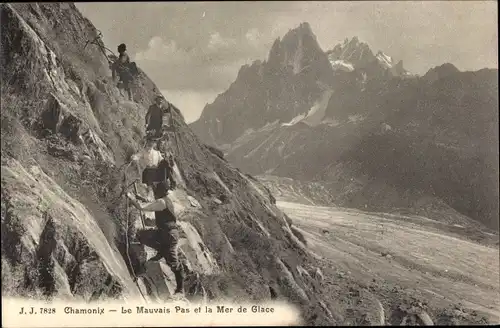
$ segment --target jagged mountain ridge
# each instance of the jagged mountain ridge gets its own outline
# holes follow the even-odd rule
[[[394,63],[393,59],[381,52],[374,54],[366,44],[354,38],[336,46],[327,55],[334,68],[340,65],[342,69],[334,69],[333,77],[310,107],[289,119],[264,121],[259,128],[240,128],[238,136],[230,143],[207,137],[226,153],[228,160],[250,174],[270,174],[308,181],[313,180],[332,182],[331,192],[344,195],[345,189],[354,194],[340,197],[343,205],[391,211],[394,207],[413,207],[423,195],[434,197],[437,204],[443,201],[460,212],[494,229],[498,228],[497,179],[497,162],[498,134],[496,127],[498,121],[497,70],[485,69],[475,72],[461,72],[454,65],[447,63],[431,69],[423,77],[409,75],[402,67],[402,62]],[[200,120],[192,124],[195,132],[205,137],[212,129],[202,121],[219,120],[212,114],[217,108],[222,118],[228,105],[220,106],[215,102],[211,105],[212,111],[204,111]],[[370,185],[401,194],[408,192],[414,196],[387,202],[373,195],[373,189]],[[245,109],[242,105],[239,111],[245,115],[255,114],[255,109]],[[350,180],[361,181],[353,191],[349,185]],[[228,90],[233,100],[240,96],[235,90]],[[220,123],[219,129],[223,134],[226,126]],[[344,171],[350,167],[359,169]],[[231,124],[239,124],[232,119]]]
[[[392,76],[402,77],[412,75],[404,69],[402,60],[394,62],[392,57],[379,50],[375,55],[367,44],[361,41],[356,36],[350,39],[346,38],[342,44],[337,44],[333,49],[326,52],[330,62],[334,68],[343,71],[351,72],[355,70],[359,70],[364,71],[365,74],[382,74],[386,73]]]
[[[164,265],[146,267],[146,279],[140,278],[138,287],[132,283],[132,275],[140,256],[132,254],[131,266],[123,249],[128,232],[134,232],[126,224],[125,200],[119,196],[124,183],[122,164],[141,147],[143,132],[141,128],[145,112],[157,92],[155,85],[143,72],[134,87],[134,103],[125,101],[111,81],[107,59],[95,46],[84,47],[86,40],[95,38],[97,31],[90,21],[84,18],[72,3],[46,4],[2,4],[2,211],[2,293],[6,296],[50,297],[90,300],[109,297],[139,297],[139,290],[150,300],[169,298],[171,274]],[[241,173],[200,142],[187,126],[178,109],[173,117],[178,129],[176,142],[170,150],[174,152],[179,186],[174,203],[181,218],[185,239],[183,253],[195,275],[186,286],[188,297],[204,297],[210,299],[269,299],[272,294],[291,301],[303,309],[305,321],[311,325],[336,321],[328,313],[329,301],[320,296],[319,280],[296,275],[297,266],[314,271],[316,261],[291,230],[291,221],[274,205],[272,197],[258,181]],[[138,213],[131,213],[129,225]],[[128,182],[137,177],[129,176]]]
[[[305,113],[323,93],[331,82],[333,71],[326,55],[321,49],[308,23],[304,23],[295,29],[291,30],[281,39],[277,39],[272,46],[267,61],[256,61],[250,66],[246,65],[241,68],[235,81],[226,92],[219,95],[212,104],[207,105],[198,121],[189,125],[202,139],[213,145],[229,143],[233,141],[245,130],[259,128],[270,122],[287,122],[298,115]]]
[[[379,51],[375,56],[367,44],[354,37],[326,52],[321,49],[309,24],[304,22],[296,28],[289,30],[282,39],[278,38],[271,47],[267,61],[256,61],[249,65],[242,66],[233,84],[212,103],[206,105],[199,119],[189,125],[208,144],[223,147],[233,142],[245,132],[261,128],[269,124],[294,122],[312,116],[315,123],[340,118],[332,116],[332,105],[318,110],[314,107],[325,107],[333,93],[344,93],[347,88],[363,89],[371,80],[384,81],[392,77],[411,78],[411,74],[403,68],[402,60],[395,64],[392,58]]]

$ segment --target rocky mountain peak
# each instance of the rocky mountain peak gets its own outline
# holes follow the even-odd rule
[[[241,135],[246,129],[256,129],[275,121],[288,122],[298,115],[305,113],[311,108],[327,86],[331,84],[333,76],[333,71],[325,53],[321,48],[309,24],[305,22],[290,30],[282,37],[276,39],[271,47],[267,61],[245,66],[240,70],[236,79],[228,90],[215,99],[214,103],[206,106],[199,120],[190,125],[199,135],[215,144],[225,144],[233,141]]]
[[[339,43],[331,50],[327,51],[328,58],[334,71],[340,71],[351,72],[355,70],[360,70],[369,75],[368,77],[393,76],[397,76],[401,77],[410,75],[404,68],[402,61],[395,63],[393,58],[389,55],[380,50],[374,54],[368,44],[359,40],[358,36],[355,36],[350,39],[346,38],[343,43]]]
[[[314,38],[316,38],[316,37],[309,23],[307,22],[302,22],[296,27],[290,30],[289,31],[284,37],[285,38],[289,37],[291,35],[295,35],[304,37],[307,36]]]
[[[344,40],[344,44],[352,46],[356,46],[356,45],[360,44],[359,38],[356,36],[352,37],[349,41],[349,38],[347,38]]]
[[[446,63],[432,68],[424,75],[424,79],[428,80],[428,81],[432,82],[439,79],[448,77],[460,72],[460,71],[457,67],[450,63]]]
[[[332,62],[341,62],[348,63],[356,67],[362,67],[373,61],[375,57],[367,43],[361,42],[357,36],[355,36],[350,39],[346,38],[342,44],[338,44],[331,50],[326,52],[331,63]]]
[[[291,67],[294,73],[297,74],[309,66],[314,62],[323,59],[324,55],[323,51],[318,44],[317,39],[311,28],[309,23],[303,22],[297,27],[288,31],[282,38],[276,39],[269,54],[268,61],[269,65],[273,68]]]

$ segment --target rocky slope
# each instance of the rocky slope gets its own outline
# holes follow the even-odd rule
[[[416,210],[421,204],[430,202],[435,209],[444,204],[490,228],[498,229],[498,69],[485,69],[475,72],[461,72],[450,63],[430,69],[423,77],[411,75],[398,63],[382,52],[374,54],[367,44],[354,38],[338,45],[326,53],[334,72],[320,95],[315,94],[313,103],[299,114],[295,111],[274,121],[268,120],[258,128],[240,129],[238,135],[220,139],[216,146],[224,151],[229,161],[250,174],[269,174],[299,180],[325,182],[332,201],[336,204],[380,211],[392,211],[398,208]],[[212,130],[203,121],[217,120],[227,107],[216,102],[205,109],[201,119],[192,125],[200,135]],[[243,95],[235,90],[227,90],[233,100]],[[280,90],[270,90],[277,97],[281,97]],[[278,112],[271,104],[267,112]],[[225,125],[221,125],[221,131],[226,131]]]
[[[87,40],[96,38],[97,30],[71,3],[46,4],[3,4],[1,8],[2,32],[2,237],[2,292],[4,296],[27,296],[39,298],[63,297],[90,301],[106,297],[125,298],[143,297],[151,301],[169,299],[172,279],[168,266],[161,263],[149,264],[141,271],[141,263],[154,252],[151,248],[134,243],[137,227],[142,228],[138,214],[129,208],[120,194],[124,186],[137,177],[129,173],[125,182],[123,164],[141,147],[143,119],[147,107],[157,93],[154,83],[143,73],[137,79],[133,90],[135,102],[125,101],[111,80],[108,62],[96,45],[85,46]],[[177,214],[182,220],[184,262],[190,272],[187,285],[187,298],[246,300],[285,299],[299,306],[307,324],[325,324],[334,320],[328,313],[321,291],[310,287],[318,282],[298,276],[297,266],[313,271],[319,265],[292,231],[291,222],[273,203],[273,198],[257,180],[243,174],[201,143],[186,125],[180,112],[176,111],[174,117],[178,132],[170,150],[174,153],[179,188],[173,196]],[[133,274],[142,274],[137,285],[132,282]],[[145,226],[152,225],[146,217]]]

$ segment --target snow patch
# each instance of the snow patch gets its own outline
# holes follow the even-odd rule
[[[353,64],[349,62],[342,60],[334,60],[330,59],[331,67],[332,65],[333,70],[338,70],[342,71],[351,72],[355,69]]]
[[[333,90],[325,90],[320,97],[311,108],[307,113],[298,115],[291,120],[290,122],[286,123],[282,123],[281,126],[292,126],[300,122],[303,122],[310,126],[316,126],[321,124],[323,118],[324,118],[328,103],[332,94],[333,94]]]
[[[325,113],[330,99],[333,93],[333,90],[327,90],[322,93],[320,98],[313,106],[307,114],[303,121],[305,123],[311,126],[316,126],[320,124],[325,116]]]
[[[339,124],[341,123],[336,120],[332,118],[326,118],[328,119],[324,119],[321,123],[329,126],[335,127],[341,125]]]
[[[264,173],[267,174],[272,174],[276,168],[276,167],[272,168],[271,168],[265,171]]]
[[[385,123],[382,123],[381,126],[381,132],[384,133],[392,130],[392,128],[389,124]]]
[[[254,133],[256,131],[252,128],[247,128],[249,129],[246,129],[242,135],[243,136],[250,135]]]
[[[267,124],[263,126],[260,130],[267,130],[265,129],[269,130],[274,128],[279,122],[279,120],[276,120],[271,122],[265,123]]]
[[[348,116],[348,121],[352,123],[355,123],[363,121],[366,118],[362,115],[358,114],[354,115],[352,115]]]
[[[380,51],[379,51],[376,56],[377,60],[385,67],[388,68],[392,68],[393,64],[393,62],[392,57],[389,56]]]
[[[293,118],[290,122],[286,123],[282,123],[281,126],[292,126],[299,122],[307,116],[307,114],[301,114]]]

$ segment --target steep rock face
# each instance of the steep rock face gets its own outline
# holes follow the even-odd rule
[[[130,132],[131,122],[141,123],[145,105],[153,95],[153,83],[142,76],[137,81],[139,85],[148,85],[152,88],[135,88],[136,103],[122,102],[118,89],[112,84],[107,60],[95,45],[85,46],[86,41],[98,36],[95,27],[79,13],[73,4],[17,4],[2,6],[2,105],[2,172],[11,178],[2,180],[2,220],[2,239],[10,240],[1,251],[8,261],[2,263],[19,283],[12,286],[11,293],[34,293],[40,296],[55,296],[82,297],[87,300],[108,296],[124,297],[128,294],[138,295],[137,286],[133,284],[122,256],[114,245],[121,232],[116,220],[107,210],[113,187],[117,187],[116,167],[135,149],[141,137],[140,129]],[[31,237],[27,240],[18,240],[23,231],[30,231]],[[41,203],[46,203],[46,209],[36,207]],[[102,254],[107,249],[114,250],[109,254]],[[87,278],[96,285],[84,283]],[[27,250],[20,254],[16,249]],[[27,207],[31,212],[21,211]],[[32,227],[30,221],[37,224]]]
[[[104,233],[87,209],[79,202],[70,196],[37,166],[31,166],[26,169],[16,160],[8,159],[2,161],[2,282],[4,295],[15,295],[37,297],[41,296],[73,297],[89,301],[98,297],[131,297],[138,296],[138,290],[133,283],[124,261],[117,249],[108,242]]]
[[[27,128],[36,131],[40,137],[59,133],[67,140],[86,149],[85,154],[92,157],[96,154],[111,162],[125,158],[130,151],[131,144],[138,140],[139,134],[135,131],[128,131],[132,128],[131,123],[138,123],[143,120],[143,110],[138,104],[147,106],[153,93],[154,86],[148,79],[141,76],[137,81],[134,90],[135,103],[119,102],[119,90],[114,86],[109,77],[109,64],[96,45],[86,45],[86,41],[95,39],[98,32],[87,19],[75,14],[76,9],[72,3],[59,6],[45,6],[37,4],[18,4],[15,11],[12,6],[3,6],[2,11],[2,20],[4,24],[2,43],[6,51],[2,57],[3,77],[2,93],[3,107],[10,110],[2,112],[5,128],[1,131],[6,133],[11,125],[9,119],[18,120],[29,124]],[[116,136],[126,145],[125,150],[114,143]],[[16,98],[16,94],[29,94],[29,97]],[[129,114],[125,117],[121,116],[122,111]]]
[[[308,23],[304,23],[295,29],[291,30],[281,39],[275,41],[270,51],[268,60],[264,62],[256,61],[250,66],[246,65],[241,68],[237,78],[227,91],[217,97],[213,103],[206,106],[199,120],[190,125],[197,135],[211,144],[220,145],[232,142],[246,130],[260,128],[271,122],[288,122],[298,115],[307,112],[332,82],[332,69],[325,54],[321,49]]]
[[[168,266],[162,263],[139,264],[153,254],[154,240],[145,240],[146,246],[135,244],[137,235],[152,223],[150,215],[144,219],[144,228],[140,215],[129,207],[121,193],[124,187],[138,177],[123,167],[129,156],[140,149],[144,133],[141,129],[146,109],[157,93],[155,85],[143,73],[137,78],[133,90],[135,102],[125,101],[111,79],[107,59],[94,45],[85,47],[86,40],[95,38],[97,31],[72,4],[2,4],[2,11],[2,134],[2,282],[4,295],[28,295],[38,298],[55,297],[81,298],[88,300],[110,297],[137,297],[139,290],[147,300],[169,299],[174,279]],[[176,165],[175,173],[179,188],[172,196],[183,232],[182,250],[184,262],[188,269],[187,296],[211,299],[252,300],[279,298],[292,301],[302,309],[306,323],[317,324],[332,322],[324,308],[323,292],[315,289],[292,270],[297,265],[306,268],[314,267],[316,261],[296,236],[290,221],[274,204],[274,200],[264,187],[227,163],[220,154],[202,144],[185,123],[177,108],[173,117],[177,133],[163,143],[160,150],[173,153]],[[133,274],[142,274],[136,284],[130,283]]]
[[[330,81],[330,71],[324,70],[327,65],[327,59],[324,55],[309,24],[306,22],[301,24],[295,29],[288,32],[281,41],[277,40],[271,49],[269,54],[268,63],[272,68],[279,69],[285,67],[290,67],[294,75],[298,74],[302,71],[307,70],[310,76],[316,77],[317,81],[326,82]]]

